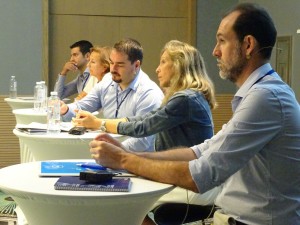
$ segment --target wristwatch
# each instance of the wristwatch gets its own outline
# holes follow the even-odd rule
[[[106,121],[104,120],[101,121],[100,131],[105,132],[106,132],[107,128],[106,130]]]

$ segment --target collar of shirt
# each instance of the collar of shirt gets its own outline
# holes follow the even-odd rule
[[[82,72],[84,73],[80,75],[84,80],[88,78],[90,74],[90,72],[88,68],[86,68],[84,72]]]
[[[268,73],[272,68],[270,64],[268,63],[266,64],[265,64],[254,71],[252,73],[244,83],[239,89],[236,93],[235,96],[237,96],[243,98],[251,87],[260,79]]]
[[[83,91],[88,80],[90,75],[89,69],[87,67],[84,72],[82,72],[84,73],[78,76],[77,85],[77,89],[78,93],[82,92]]]
[[[234,96],[232,102],[231,101],[232,107],[232,111],[234,112],[239,104],[242,98],[245,97],[245,96],[248,91],[255,83],[269,72],[272,68],[270,64],[268,63],[267,63],[253,71],[246,81],[244,83],[239,89]]]

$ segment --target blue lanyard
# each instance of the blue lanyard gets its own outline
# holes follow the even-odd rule
[[[264,76],[258,79],[252,86],[262,80],[265,76],[270,75],[275,72],[272,68],[271,70],[267,72]]]
[[[129,90],[119,104],[118,95],[119,92],[117,87],[116,92],[116,100],[117,106],[115,114],[115,118],[117,118],[120,106],[121,106],[124,101],[131,91],[132,89]]]
[[[268,75],[269,75],[275,72],[272,68],[268,73],[267,72],[265,76]]]

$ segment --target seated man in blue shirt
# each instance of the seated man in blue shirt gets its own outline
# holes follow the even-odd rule
[[[70,46],[71,51],[71,55],[70,60],[66,62],[59,75],[57,81],[55,85],[54,90],[58,92],[58,98],[62,99],[66,98],[74,94],[80,94],[83,90],[88,82],[96,78],[91,76],[87,65],[89,61],[90,54],[90,50],[93,46],[89,41],[83,40],[79,40],[81,41],[76,42]],[[78,76],[73,80],[66,84],[65,83],[66,78],[69,72],[75,72],[77,71],[79,72]]]
[[[264,9],[255,4],[245,3],[237,6],[222,19],[216,35],[217,42],[212,54],[217,58],[221,77],[235,83],[239,89],[232,100],[233,115],[230,121],[214,136],[203,143],[192,147],[152,153],[131,153],[120,148],[119,144],[107,134],[102,134],[90,143],[92,157],[100,164],[115,169],[125,169],[140,176],[157,181],[176,185],[201,194],[217,186],[222,185],[222,189],[215,200],[215,204],[223,209],[224,213],[234,218],[238,224],[261,225],[292,225],[299,224],[300,218],[300,108],[293,91],[270,66],[269,62],[274,44],[275,45],[277,32],[271,17]],[[149,221],[144,220],[144,224],[154,224]]]
[[[133,39],[124,39],[114,45],[110,55],[110,73],[106,74],[102,80],[92,90],[84,99],[68,105],[62,103],[61,112],[64,121],[70,121],[75,115],[75,110],[83,110],[93,112],[102,109],[104,118],[123,118],[129,116],[140,116],[160,107],[163,97],[163,93],[156,83],[154,82],[142,71],[141,66],[143,58],[143,49],[139,42]],[[129,138],[123,142],[124,146],[129,150],[134,150],[153,151],[154,147],[154,135],[141,138]]]

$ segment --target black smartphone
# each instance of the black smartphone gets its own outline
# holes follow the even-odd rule
[[[74,127],[70,129],[68,133],[74,135],[81,135],[85,133],[86,129],[85,127]]]
[[[114,175],[112,172],[99,170],[100,171],[84,171],[80,172],[80,180],[84,180],[88,183],[99,183],[108,181],[112,179]]]

